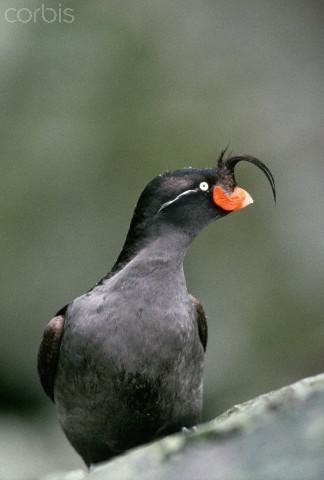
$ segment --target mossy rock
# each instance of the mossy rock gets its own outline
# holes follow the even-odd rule
[[[143,447],[136,448],[110,462],[98,466],[88,473],[77,471],[47,476],[44,480],[180,480],[184,479],[203,480],[324,480],[324,374],[299,381],[294,384],[261,396],[232,408],[212,421],[199,426],[195,432],[175,434]]]

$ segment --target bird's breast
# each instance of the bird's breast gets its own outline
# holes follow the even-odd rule
[[[155,288],[143,287],[141,292],[124,284],[124,288],[98,289],[75,300],[68,309],[55,388],[55,395],[59,418],[66,431],[73,430],[77,424],[77,431],[72,434],[81,439],[88,430],[91,419],[93,431],[101,431],[110,437],[122,438],[123,445],[130,431],[138,432],[141,427],[147,432],[157,432],[164,425],[192,424],[198,418],[201,406],[203,358],[203,349],[200,342],[194,311],[188,296],[179,289],[163,297],[160,290],[158,297],[154,295]],[[127,424],[122,423],[127,418]]]
[[[197,327],[192,306],[188,298],[178,291],[161,298],[161,292],[157,295],[149,288],[143,288],[139,296],[137,289],[127,288],[123,288],[106,292],[95,292],[91,295],[81,297],[74,302],[69,310],[64,342],[68,342],[69,348],[93,357],[100,357],[100,362],[107,362],[119,365],[126,363],[128,368],[149,368],[153,365],[158,365],[168,360],[175,364],[181,360],[182,356],[194,348],[198,340]]]

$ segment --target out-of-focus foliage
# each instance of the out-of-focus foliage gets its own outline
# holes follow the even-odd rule
[[[209,226],[196,240],[185,261],[189,289],[202,301],[209,318],[210,337],[206,363],[205,420],[235,403],[303,376],[323,371],[324,315],[323,123],[324,117],[323,72],[323,7],[320,1],[269,2],[265,0],[134,1],[127,0],[60,1],[61,8],[73,8],[74,23],[47,22],[9,23],[5,18],[6,8],[41,8],[41,1],[2,0],[0,11],[0,41],[1,237],[1,291],[0,382],[1,395],[0,444],[18,444],[20,422],[33,425],[26,433],[26,456],[34,469],[25,470],[18,463],[5,478],[25,479],[53,467],[53,458],[64,467],[76,466],[79,461],[59,432],[55,443],[48,434],[55,413],[40,388],[36,373],[36,354],[44,324],[62,305],[94,284],[112,265],[123,242],[135,202],[144,185],[161,171],[190,165],[200,167],[212,165],[219,151],[228,144],[235,153],[251,153],[267,163],[277,179],[278,201],[275,209],[266,179],[251,165],[239,166],[237,179],[254,197],[256,205]],[[9,463],[10,450],[0,449],[0,465]],[[47,1],[42,5],[58,8],[58,3]],[[48,454],[40,454],[39,443]]]

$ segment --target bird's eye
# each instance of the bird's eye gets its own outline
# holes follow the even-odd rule
[[[206,182],[204,181],[200,183],[199,186],[200,190],[205,192],[209,190],[209,184]]]

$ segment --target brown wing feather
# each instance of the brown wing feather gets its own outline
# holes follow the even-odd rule
[[[208,327],[207,320],[203,307],[199,301],[198,299],[191,295],[190,296],[191,298],[193,303],[196,308],[197,316],[198,329],[200,340],[204,349],[205,352],[207,347],[208,333]]]
[[[54,383],[57,366],[59,358],[59,352],[64,330],[64,314],[60,314],[52,318],[46,326],[40,346],[38,354],[38,372],[42,386],[45,392],[52,400],[54,403]]]

